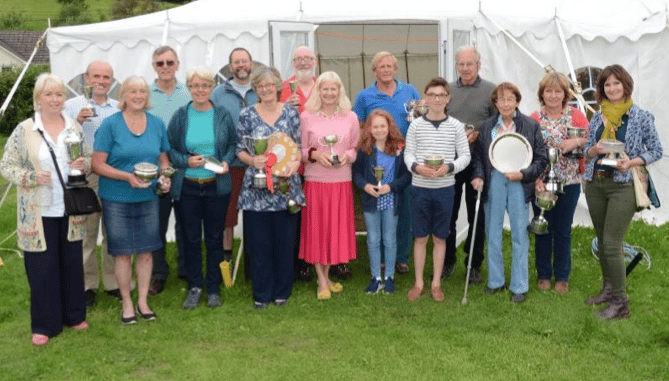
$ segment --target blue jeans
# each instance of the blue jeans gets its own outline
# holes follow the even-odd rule
[[[163,243],[163,247],[157,250],[152,252],[153,258],[153,262],[152,279],[166,280],[169,273],[169,267],[165,258],[166,250],[166,233],[168,229],[169,216],[173,207],[175,212],[175,238],[177,249],[177,268],[179,276],[187,274],[185,262],[184,248],[180,218],[179,217],[180,213],[177,200],[173,200],[169,195],[163,197],[159,197],[159,212],[160,236]]]
[[[396,234],[398,218],[394,213],[394,209],[387,209],[387,210],[371,212],[364,212],[367,234],[367,244],[371,270],[371,274],[373,278],[381,278],[380,266],[381,260],[381,241],[383,240],[384,253],[385,257],[385,278],[394,277],[395,266],[397,251],[397,245]]]
[[[403,197],[403,206],[399,213],[399,221],[397,225],[397,252],[396,259],[397,263],[406,264],[409,262],[411,251],[413,247],[413,240],[411,222],[411,202],[412,186],[408,184],[403,193],[398,195],[399,197]]]
[[[527,231],[528,217],[528,205],[525,201],[522,183],[509,181],[503,174],[493,169],[488,190],[488,198],[484,206],[487,243],[488,287],[493,289],[504,286],[505,282],[504,264],[502,247],[503,227],[505,212],[508,211],[511,228],[512,244],[512,257],[510,290],[515,294],[527,293],[529,287],[528,261],[529,239]]]
[[[225,217],[231,195],[218,196],[216,192],[216,182],[201,185],[190,181],[184,180],[180,200],[180,218],[182,222],[185,252],[185,259],[188,277],[188,288],[196,287],[201,288],[206,285],[207,294],[218,294],[222,280],[222,276],[219,265],[223,260],[223,249],[222,242],[225,225]],[[202,252],[201,248],[202,226],[204,226],[204,238],[207,251],[206,258],[206,278],[203,278],[202,269]]]
[[[564,187],[564,194],[558,196],[558,200],[552,210],[544,212],[544,216],[548,223],[548,234],[544,235],[536,235],[535,240],[536,267],[537,271],[538,279],[550,279],[554,274],[556,283],[557,281],[566,282],[569,278],[571,267],[571,230],[574,214],[580,194],[580,184],[572,184]],[[540,214],[540,209],[533,204],[534,215]],[[553,261],[551,261],[551,254],[553,254]]]

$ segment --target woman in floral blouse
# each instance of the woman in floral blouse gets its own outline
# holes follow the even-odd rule
[[[587,128],[588,120],[580,110],[567,105],[568,100],[569,82],[562,73],[552,72],[545,75],[539,84],[538,97],[542,106],[540,110],[533,113],[531,117],[538,122],[547,148],[556,148],[562,152],[555,166],[555,171],[559,179],[564,181],[564,194],[557,194],[558,198],[555,208],[543,214],[548,222],[548,233],[544,235],[537,235],[535,239],[536,264],[539,290],[547,290],[551,288],[551,277],[555,276],[555,290],[565,294],[568,290],[568,283],[571,267],[571,228],[574,214],[581,191],[581,175],[583,171],[582,160],[565,155],[585,144],[585,138],[568,138],[567,131],[569,127]],[[535,181],[535,191],[545,191],[545,174]],[[539,213],[539,208],[533,205],[535,215]]]
[[[247,166],[238,203],[238,209],[243,211],[247,251],[249,256],[255,308],[264,308],[272,301],[277,305],[285,305],[292,291],[293,279],[293,257],[297,224],[297,215],[287,212],[287,202],[290,197],[302,206],[305,200],[300,180],[296,174],[300,164],[301,157],[299,153],[294,161],[288,162],[287,169],[280,175],[289,179],[290,189],[287,196],[276,190],[272,192],[266,188],[256,188],[252,186],[254,173],[259,170],[264,171],[268,158],[263,155],[252,155],[245,143],[245,137],[256,136],[268,136],[275,132],[282,132],[288,135],[299,145],[300,141],[300,122],[297,110],[294,107],[278,102],[282,81],[274,69],[263,68],[255,71],[251,80],[252,86],[259,99],[257,104],[246,108],[240,114],[237,129],[237,157]],[[277,177],[272,181],[277,189]]]

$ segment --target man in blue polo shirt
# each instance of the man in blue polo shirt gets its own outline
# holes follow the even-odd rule
[[[152,57],[152,65],[158,77],[150,86],[150,100],[152,107],[149,112],[158,117],[168,126],[171,119],[176,110],[190,101],[191,97],[186,85],[176,79],[175,75],[179,68],[179,63],[175,49],[168,46],[161,46],[155,50]],[[155,295],[163,291],[169,271],[168,265],[165,259],[165,245],[160,250],[153,252],[153,264],[152,279],[149,291],[149,295]],[[165,236],[167,231],[169,218],[173,204],[172,199],[167,195],[160,198],[160,230],[163,243],[167,242]],[[177,253],[178,273],[180,278],[185,279],[186,270],[180,236],[181,229],[177,219],[175,227],[175,232],[177,243]]]
[[[372,69],[376,79],[375,83],[359,92],[355,100],[354,111],[362,124],[373,110],[382,109],[390,113],[393,117],[401,133],[405,138],[409,126],[405,104],[412,100],[420,100],[420,95],[414,87],[395,78],[397,70],[397,58],[389,52],[382,51],[377,53],[372,60]],[[399,214],[399,222],[397,228],[397,260],[396,269],[399,274],[404,274],[409,272],[408,262],[412,246],[410,207],[411,186],[405,187],[403,207]]]

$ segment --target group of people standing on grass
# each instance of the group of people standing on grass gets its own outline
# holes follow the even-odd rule
[[[565,76],[551,71],[539,83],[538,97],[542,108],[527,117],[518,110],[522,95],[514,83],[493,84],[480,78],[481,57],[474,47],[462,47],[456,54],[458,80],[450,85],[442,77],[429,80],[421,97],[415,87],[396,78],[397,60],[390,52],[378,52],[371,62],[376,81],[358,94],[352,105],[339,76],[332,71],[316,76],[316,56],[307,46],[293,51],[294,75],[283,82],[275,68],[255,67],[249,51],[236,47],[228,56],[232,77],[216,87],[212,70],[201,66],[188,68],[185,84],[174,78],[180,64],[175,50],[166,45],[155,50],[151,61],[158,78],[150,85],[134,75],[123,81],[118,102],[108,96],[113,77],[112,67],[102,60],[89,63],[83,80],[94,89],[91,102],[80,96],[66,101],[65,83],[53,74],[41,74],[34,91],[35,116],[18,125],[8,140],[0,166],[3,176],[18,186],[18,246],[25,251],[25,264],[31,291],[32,344],[44,345],[66,326],[79,330],[88,328],[85,309],[94,307],[99,282],[96,244],[101,220],[103,284],[106,292],[122,300],[121,320],[124,325],[158,318],[148,304],[148,297],[164,291],[169,268],[165,259],[165,235],[171,208],[175,208],[178,275],[188,283],[183,308],[196,308],[205,292],[209,308],[220,306],[221,262],[231,258],[232,232],[239,209],[243,212],[247,276],[252,280],[254,308],[287,304],[295,277],[310,279],[312,265],[317,276],[316,299],[325,301],[345,288],[330,276],[351,277],[346,264],[356,258],[353,183],[360,191],[372,277],[365,293],[395,293],[395,273],[407,273],[413,246],[415,281],[405,296],[412,303],[426,292],[423,276],[428,238],[433,236],[432,277],[428,292],[437,303],[445,300],[440,282],[453,274],[456,261],[455,225],[463,192],[469,225],[465,249],[472,247],[468,282],[480,284],[485,250],[488,276],[484,293],[492,294],[509,288],[512,302],[523,303],[529,288],[528,210],[536,191],[545,191],[549,148],[561,150],[554,169],[565,185],[554,209],[546,212],[549,234],[537,236],[535,249],[538,288],[567,293],[571,266],[571,226],[582,183],[597,236],[603,280],[602,293],[585,301],[590,304],[610,303],[598,316],[605,319],[628,317],[622,242],[636,207],[630,167],[654,163],[663,153],[651,113],[632,103],[633,79],[619,64],[604,68],[597,82],[597,99],[602,108],[590,121],[577,109],[568,105],[570,84]],[[56,166],[65,177],[72,170],[82,170],[101,200],[102,212],[84,216],[66,216]],[[531,147],[531,162],[520,170],[500,173],[489,158],[489,146],[508,133],[521,134]],[[611,168],[597,161],[607,153],[602,138],[623,141],[626,155]],[[512,247],[510,284],[505,276],[502,237],[504,217],[509,214]],[[71,133],[84,137],[84,155],[73,162],[67,158],[65,137]],[[150,163],[158,167],[158,181],[145,182],[134,173],[136,163]],[[407,105],[416,100],[426,109],[422,115],[407,115]],[[587,129],[585,137],[572,138],[566,131],[572,127]],[[586,160],[566,155],[576,148],[584,148]],[[132,255],[136,255],[136,284],[132,275]],[[207,247],[204,274],[201,237]],[[137,304],[130,298],[133,287],[137,289]],[[476,208],[478,197],[484,208]]]

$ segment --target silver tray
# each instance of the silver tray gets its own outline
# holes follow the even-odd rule
[[[526,168],[531,164],[533,156],[532,149],[527,139],[523,136],[514,132],[507,132],[499,135],[492,143],[489,148],[489,156],[493,167],[502,173],[509,172],[519,171]]]

